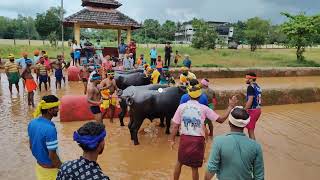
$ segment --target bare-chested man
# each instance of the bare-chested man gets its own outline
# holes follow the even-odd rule
[[[91,84],[90,82],[88,85],[87,90],[87,98],[88,102],[90,105],[90,109],[91,111],[94,115],[96,121],[102,123],[103,123],[103,121],[102,114],[100,110],[100,106],[102,103],[100,91],[98,86],[101,86],[99,85],[100,83],[102,78],[98,73],[94,73],[90,79]]]
[[[110,70],[107,74],[107,78],[103,80],[100,84],[101,85],[101,89],[104,89],[109,91],[109,97],[103,97],[104,100],[108,100],[109,101],[108,106],[110,108],[111,112],[110,118],[110,122],[113,122],[113,118],[115,113],[115,109],[117,101],[117,99],[115,95],[115,91],[119,89],[118,88],[116,84],[116,82],[114,78],[114,71]],[[103,115],[103,118],[106,113],[107,113],[107,109]]]
[[[79,75],[80,81],[81,79],[84,85],[84,94],[88,93],[87,92],[88,81],[89,79],[90,74],[89,69],[87,64],[83,64],[82,69],[81,67]]]
[[[37,86],[36,82],[35,82],[33,77],[32,74],[31,65],[32,67],[32,60],[29,59],[25,61],[26,63],[26,68],[24,68],[22,73],[21,76],[23,78],[25,82],[25,86],[28,93],[28,103],[29,107],[31,104],[34,108],[34,90],[36,90]]]

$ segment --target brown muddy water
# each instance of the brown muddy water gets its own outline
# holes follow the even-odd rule
[[[264,155],[266,180],[281,180],[320,179],[320,110],[320,103],[308,103],[309,104],[273,106],[263,108],[263,114],[259,121],[256,129],[257,139],[262,144]],[[130,141],[129,130],[125,127],[120,127],[118,122],[112,124],[105,120],[108,133],[105,150],[99,158],[98,162],[101,166],[104,172],[112,179],[128,179],[137,180],[144,179],[148,180],[159,179],[171,179],[175,162],[177,158],[177,150],[170,150],[164,130],[156,126],[158,122],[152,123],[146,120],[143,125],[146,129],[140,131],[139,136],[141,145],[135,147]],[[26,93],[21,93],[17,96],[15,89],[11,98],[8,89],[8,84],[4,74],[1,74],[0,93],[0,133],[2,137],[0,139],[0,179],[12,180],[23,179],[31,180],[35,178],[34,171],[35,161],[28,147],[27,125],[31,118],[32,108],[28,108]],[[81,126],[84,122],[59,123],[59,117],[53,120],[58,130],[60,152],[62,161],[65,161],[77,158],[81,155],[81,150],[72,139],[73,132]],[[82,94],[82,84],[77,82],[71,82],[58,91],[53,88],[48,92],[44,93],[35,92],[36,103],[40,97],[46,94],[55,94],[61,97],[66,94]],[[214,136],[228,132],[228,125],[225,123],[221,125],[215,123]],[[191,179],[191,170],[183,167],[181,179],[186,180]],[[283,78],[274,78],[273,80],[280,84],[289,83],[294,86],[293,79]],[[244,79],[231,79],[230,86],[242,85]],[[211,147],[212,140],[209,140],[206,146],[206,153],[205,157],[207,160]],[[313,80],[318,79],[315,77],[301,77],[300,82],[309,82],[307,80]],[[200,176],[202,180],[205,169],[205,165],[200,170]],[[223,81],[214,80],[217,85],[222,86]],[[314,82],[319,86],[319,81]]]
[[[307,76],[303,77],[265,77],[259,78],[257,79],[257,83],[264,89],[300,89],[298,88],[320,87],[320,76]],[[246,89],[245,79],[243,78],[217,78],[215,79],[210,79],[210,83],[212,88],[218,90],[237,90]]]

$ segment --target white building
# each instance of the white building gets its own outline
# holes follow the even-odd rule
[[[233,36],[234,27],[230,27],[229,23],[225,22],[221,22],[209,21],[206,23],[208,23],[210,27],[215,28],[218,34],[218,42],[222,41],[226,44],[228,44],[231,40]],[[186,22],[185,24],[184,22],[180,30],[175,33],[175,41],[176,43],[191,44],[193,36],[195,33],[196,29],[193,28],[191,22]]]

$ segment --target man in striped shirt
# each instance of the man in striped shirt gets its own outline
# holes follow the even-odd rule
[[[55,125],[51,120],[58,115],[60,101],[55,95],[49,95],[42,98],[33,114],[35,119],[31,120],[28,126],[28,130],[29,142],[31,151],[37,162],[36,167],[36,176],[38,180],[55,180],[59,169],[62,164],[58,155],[58,146],[57,131]]]
[[[41,93],[41,86],[43,82],[45,87],[46,92],[47,90],[48,74],[46,65],[45,64],[44,59],[42,56],[39,61],[40,62],[37,66],[37,72],[39,79],[39,89]]]
[[[19,83],[20,77],[18,65],[13,61],[15,61],[13,53],[8,56],[9,61],[5,63],[5,72],[8,78],[9,84],[10,95],[11,93],[12,95],[12,85],[15,84],[18,94],[19,92]]]

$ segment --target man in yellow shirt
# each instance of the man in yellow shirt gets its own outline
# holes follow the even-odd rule
[[[159,82],[160,73],[156,68],[154,65],[152,66],[150,66],[152,67],[148,69],[148,71],[151,75],[151,80],[152,84],[158,84]]]
[[[189,83],[189,81],[193,79],[197,79],[196,75],[194,73],[190,72],[188,68],[184,67],[182,67],[181,70],[182,74],[180,76],[180,83],[184,85],[190,84]]]
[[[18,65],[14,62],[15,60],[13,53],[8,56],[9,61],[5,63],[5,72],[8,78],[9,84],[10,95],[11,93],[12,95],[12,85],[15,84],[18,94],[19,92],[19,82],[20,78],[19,69]]]

